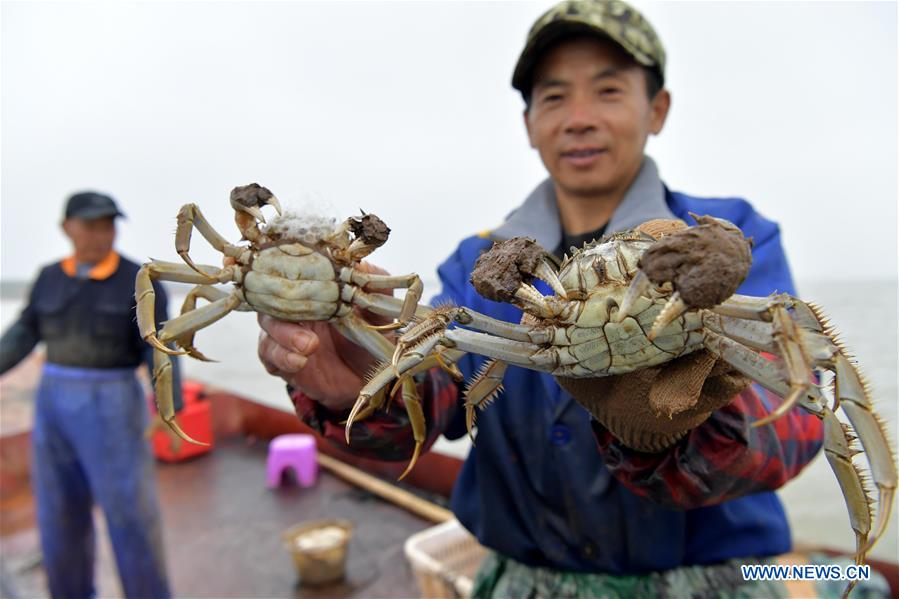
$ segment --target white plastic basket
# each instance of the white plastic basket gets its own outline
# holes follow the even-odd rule
[[[423,597],[441,599],[467,598],[471,595],[475,575],[488,551],[454,519],[415,534],[407,539],[404,547],[406,555],[411,565]]]

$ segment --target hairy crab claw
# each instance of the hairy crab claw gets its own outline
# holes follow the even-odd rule
[[[380,218],[373,214],[368,214],[363,211],[361,217],[353,217],[349,219],[349,226],[356,239],[360,244],[371,245],[379,247],[387,241],[391,230]]]
[[[376,215],[363,212],[361,216],[348,218],[345,223],[346,231],[353,234],[353,239],[346,250],[347,254],[361,259],[383,245],[388,240],[391,229]]]
[[[543,305],[543,296],[532,284],[533,279],[539,279],[547,283],[552,290],[563,299],[567,299],[568,295],[554,268],[547,258],[545,250],[533,239],[522,237],[517,237],[496,244],[478,258],[470,279],[476,290],[483,296],[494,301],[503,302],[534,304]]]
[[[709,216],[691,214],[698,224],[694,227],[684,228],[663,235],[641,256],[638,272],[627,289],[613,321],[619,323],[629,316],[638,298],[648,295],[653,286],[663,289],[670,286],[673,292],[654,322],[647,338],[652,341],[668,325],[689,310],[713,308],[733,295],[748,274],[752,262],[751,249],[753,240],[745,238],[740,230],[731,223]]]
[[[237,211],[246,213],[252,216],[260,223],[265,224],[265,219],[260,209],[266,205],[272,205],[279,216],[282,214],[282,208],[279,201],[270,190],[256,183],[252,183],[248,185],[235,187],[232,191],[230,197],[231,206]]]

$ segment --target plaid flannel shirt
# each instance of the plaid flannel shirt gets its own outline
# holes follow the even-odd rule
[[[798,474],[820,449],[823,433],[821,419],[797,407],[767,426],[754,427],[750,425],[775,409],[783,399],[753,384],[668,450],[654,455],[627,448],[599,423],[592,422],[599,449],[612,475],[635,493],[669,508],[688,509],[720,503],[746,494],[777,489]],[[377,412],[365,421],[353,423],[350,448],[346,448],[343,423],[349,412],[333,413],[294,389],[291,395],[299,417],[331,442],[363,457],[382,460],[404,460],[411,456],[414,445],[411,426],[400,397],[395,397],[388,410]],[[452,379],[439,369],[432,369],[419,386],[428,431],[425,449],[429,448],[452,420],[459,405],[458,389]]]

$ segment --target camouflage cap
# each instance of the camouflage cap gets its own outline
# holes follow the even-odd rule
[[[512,79],[512,86],[526,96],[529,92],[534,69],[540,57],[550,44],[562,38],[579,33],[594,34],[612,40],[639,64],[656,70],[664,83],[665,52],[657,35],[647,20],[634,8],[621,0],[564,0],[549,10],[536,21],[528,33],[526,44],[517,62]]]

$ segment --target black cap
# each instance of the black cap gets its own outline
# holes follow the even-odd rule
[[[114,200],[109,196],[100,193],[87,191],[74,194],[67,201],[64,215],[66,219],[73,218],[77,218],[85,220],[93,220],[108,217],[113,217],[126,216],[119,209]]]

